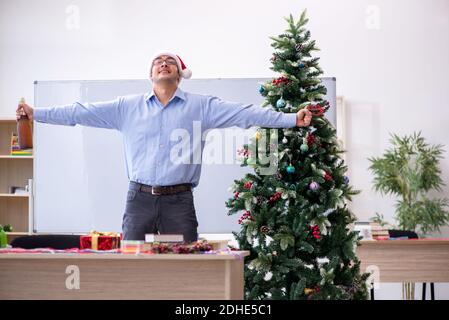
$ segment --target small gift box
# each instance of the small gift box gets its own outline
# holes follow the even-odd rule
[[[93,231],[88,234],[80,237],[80,248],[83,249],[103,250],[107,250],[118,249],[120,246],[120,234],[115,232],[103,232]]]

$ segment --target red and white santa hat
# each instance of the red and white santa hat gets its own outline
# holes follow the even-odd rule
[[[192,74],[192,71],[186,67],[186,66],[179,56],[171,52],[167,51],[160,51],[155,54],[151,60],[151,65],[150,70],[152,69],[154,60],[159,57],[162,56],[168,56],[172,58],[176,61],[178,69],[178,74],[179,72],[180,77],[187,79],[191,78]]]

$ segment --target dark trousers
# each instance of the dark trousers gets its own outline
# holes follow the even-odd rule
[[[198,224],[194,204],[192,191],[188,191],[167,195],[155,195],[145,192],[139,190],[140,184],[130,181],[122,227],[124,240],[144,240],[147,233],[173,234],[183,234],[185,242],[189,242],[196,241],[198,237],[197,230]]]

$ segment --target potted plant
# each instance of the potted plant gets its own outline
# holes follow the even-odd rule
[[[412,231],[422,236],[434,231],[439,231],[439,228],[449,222],[448,205],[448,200],[444,198],[430,198],[427,194],[431,191],[441,191],[444,184],[440,176],[439,161],[442,157],[443,145],[435,145],[429,146],[419,132],[409,136],[400,137],[394,134],[390,140],[393,146],[384,153],[382,157],[368,159],[371,163],[370,169],[374,175],[374,188],[382,194],[392,194],[398,197],[396,204],[396,219],[398,223],[398,229]],[[403,283],[403,298],[414,299],[415,283]],[[385,223],[384,216],[377,214],[373,221],[380,223]]]
[[[412,135],[403,137],[393,134],[390,141],[394,147],[389,149],[379,158],[373,157],[368,159],[371,163],[370,169],[374,175],[374,189],[382,194],[390,194],[398,197],[396,204],[396,218],[399,229],[413,231],[422,236],[435,231],[439,231],[440,227],[449,223],[449,214],[448,209],[449,203],[446,198],[429,198],[429,191],[441,191],[444,184],[441,178],[441,171],[439,167],[439,161],[442,157],[443,145],[428,145],[420,132]]]
[[[0,248],[2,248],[6,247],[8,243],[7,239],[7,235],[6,232],[11,232],[12,230],[12,226],[10,225],[6,225],[4,226],[0,225]]]

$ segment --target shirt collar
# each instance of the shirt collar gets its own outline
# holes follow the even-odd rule
[[[184,91],[183,91],[178,87],[174,94],[174,95],[170,101],[177,97],[182,100],[186,100],[186,97]],[[153,89],[151,92],[147,93],[145,99],[146,103],[147,102],[154,96],[156,96]]]

